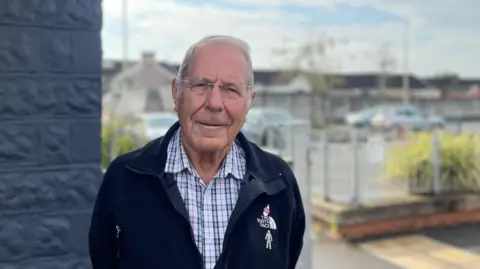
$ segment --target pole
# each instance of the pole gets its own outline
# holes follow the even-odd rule
[[[122,69],[121,73],[125,75],[128,65],[128,49],[129,49],[128,45],[129,41],[128,22],[128,0],[122,0]],[[111,117],[112,121],[115,116],[117,108],[121,100],[121,97],[125,91],[126,83],[125,78],[120,83],[121,90],[119,88],[120,96],[116,101],[113,106],[111,113]],[[113,89],[116,91],[118,89]]]
[[[330,195],[329,190],[330,192],[329,179],[329,146],[328,135],[328,131],[324,131],[322,132],[321,141],[322,163],[323,163],[322,170],[323,195],[323,197],[325,201],[329,201],[330,199]]]
[[[350,133],[350,140],[352,152],[352,171],[352,181],[353,191],[352,196],[350,201],[352,206],[358,206],[360,202],[360,193],[361,191],[359,169],[359,145],[358,134],[357,130],[351,128]]]
[[[122,74],[127,70],[128,51],[128,0],[122,0],[122,52],[123,56],[122,63]],[[115,98],[109,112],[109,120],[108,127],[110,134],[114,134],[116,111],[121,99],[125,85],[125,82],[121,82],[119,86],[123,88],[120,90],[120,95],[117,99]],[[118,90],[119,89],[110,89],[110,92]]]
[[[410,103],[411,95],[410,97],[409,72],[409,22],[405,20],[404,22],[403,47],[403,81],[402,86],[403,84],[404,97],[404,101],[406,104]]]
[[[437,129],[434,129],[432,135],[432,154],[433,176],[433,190],[434,194],[439,194],[442,192],[441,173],[440,169],[441,169],[440,149],[439,132]]]
[[[122,50],[123,55],[122,68],[123,73],[125,71],[127,67],[128,53],[128,0],[122,0],[122,32],[123,30],[122,39],[122,46],[123,46]]]

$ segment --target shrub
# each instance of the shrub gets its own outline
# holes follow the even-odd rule
[[[114,133],[124,130],[130,121],[130,119],[124,118],[114,120],[116,121],[112,122],[106,122],[102,124],[102,168],[106,168],[110,162],[110,142]],[[136,142],[133,135],[126,134],[129,132],[119,135],[116,139],[114,146],[114,152],[115,156],[131,151],[139,147]],[[142,140],[137,142],[143,142]]]
[[[442,188],[456,188],[464,190],[477,188],[480,181],[480,141],[479,137],[468,133],[456,134],[448,132],[438,132],[438,149],[440,164],[439,172]],[[414,181],[420,182],[428,186],[432,186],[434,174],[433,157],[433,145],[431,133],[417,133],[408,136],[406,142],[400,145],[392,147],[387,150],[386,170],[387,178]]]

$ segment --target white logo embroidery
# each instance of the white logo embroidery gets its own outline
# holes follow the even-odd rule
[[[269,231],[268,229],[265,237],[266,243],[266,248],[268,249],[272,249],[272,244],[273,238],[271,233],[270,230]]]
[[[260,227],[268,229],[277,230],[276,223],[272,217],[270,215],[269,217],[270,211],[269,205],[267,205],[264,209],[261,218],[257,218],[257,221],[260,225]]]

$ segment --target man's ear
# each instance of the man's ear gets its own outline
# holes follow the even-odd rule
[[[250,98],[249,110],[253,105],[253,103],[255,96],[256,98],[256,92],[254,92],[252,91]]]
[[[176,78],[173,78],[171,84],[172,99],[174,103],[174,111],[179,112],[177,111],[178,99],[178,87]]]

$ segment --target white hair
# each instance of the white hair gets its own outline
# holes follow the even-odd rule
[[[207,44],[218,43],[222,43],[231,45],[239,49],[243,54],[247,62],[247,72],[248,72],[246,80],[247,86],[249,89],[253,86],[254,82],[254,78],[252,62],[250,54],[250,47],[247,42],[235,37],[226,35],[210,35],[212,36],[207,36],[198,41],[191,46],[189,48],[186,53],[180,66],[176,76],[176,80],[179,81],[183,80],[187,77],[189,69],[191,66],[193,57],[196,49],[202,46]],[[182,89],[177,82],[177,98],[180,96]],[[248,105],[250,105],[250,99],[248,95]],[[251,90],[248,90],[249,94]]]

